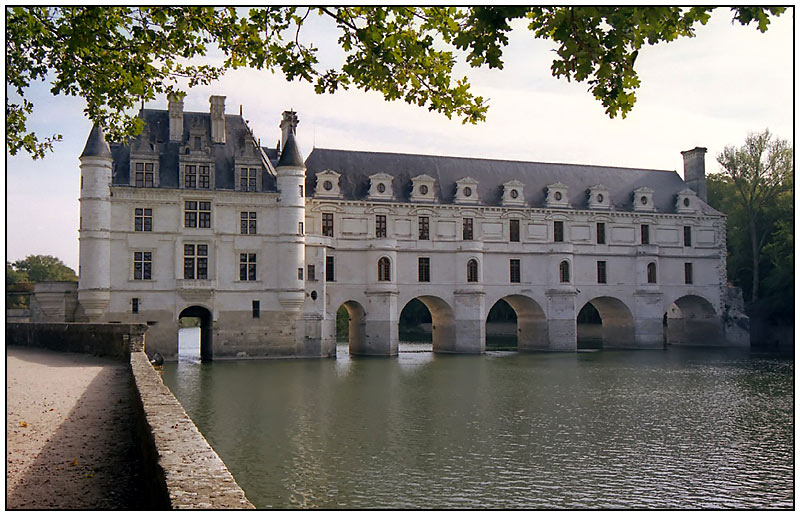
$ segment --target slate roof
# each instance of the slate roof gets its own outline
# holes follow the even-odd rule
[[[111,143],[110,147],[113,158],[112,185],[130,185],[130,160],[131,148],[157,151],[159,156],[159,187],[168,188],[178,188],[180,184],[179,177],[179,157],[181,147],[188,142],[190,131],[201,128],[212,151],[215,165],[215,188],[233,190],[235,186],[234,161],[236,156],[249,151],[253,148],[252,136],[243,118],[239,115],[225,115],[226,137],[226,144],[211,144],[211,120],[209,112],[184,112],[184,130],[182,142],[170,142],[169,137],[169,116],[167,110],[142,109],[140,115],[147,127],[144,132],[127,144]],[[262,182],[264,191],[276,191],[275,179],[267,167],[262,166]],[[262,147],[269,159],[270,150]]]
[[[95,124],[90,133],[83,151],[80,157],[98,157],[107,158],[112,156],[109,146],[105,140],[104,133],[101,127]]]
[[[301,167],[304,165],[302,156],[297,145],[295,137],[293,133],[289,132],[279,159],[277,165],[278,167],[282,166]]]
[[[329,149],[315,148],[306,159],[306,191],[310,197],[316,185],[316,174],[326,170],[333,170],[340,174],[340,189],[343,198],[351,200],[366,199],[369,189],[369,175],[382,172],[393,176],[392,185],[395,201],[409,202],[412,185],[411,178],[425,173],[435,179],[435,197],[439,203],[453,204],[457,180],[470,176],[478,181],[478,194],[482,205],[501,206],[504,182],[519,180],[524,184],[524,195],[527,207],[545,207],[546,186],[560,182],[568,186],[568,200],[573,209],[588,208],[587,189],[600,183],[609,190],[613,207],[617,210],[633,210],[633,190],[643,186],[651,188],[657,213],[675,213],[675,195],[688,186],[675,171],[600,166],[516,161]],[[699,199],[704,214],[716,215],[721,214]]]

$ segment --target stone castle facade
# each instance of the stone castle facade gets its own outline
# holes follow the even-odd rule
[[[79,320],[147,323],[147,350],[173,360],[177,356],[179,319],[189,315],[202,320],[202,353],[205,358],[335,357],[335,312],[344,305],[350,317],[350,352],[365,355],[396,355],[400,311],[410,300],[420,299],[431,311],[434,352],[479,353],[485,350],[487,313],[502,298],[516,311],[518,349],[576,351],[582,328],[577,317],[589,303],[601,317],[603,347],[661,348],[666,344],[748,345],[747,334],[728,322],[725,269],[725,217],[705,203],[704,147],[684,152],[684,180],[674,171],[316,149],[304,161],[296,143],[297,113],[286,111],[280,123],[281,138],[275,148],[262,147],[241,116],[225,114],[225,97],[211,96],[209,112],[184,112],[181,99],[171,99],[167,110],[142,109],[145,131],[128,144],[107,143],[100,127],[93,128],[81,158]]]

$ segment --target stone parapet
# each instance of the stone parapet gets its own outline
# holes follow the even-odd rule
[[[120,360],[128,360],[132,345],[142,345],[147,328],[147,324],[73,323],[6,323],[6,345],[44,348],[56,351],[88,354]]]

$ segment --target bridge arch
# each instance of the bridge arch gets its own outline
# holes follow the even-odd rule
[[[192,305],[183,309],[178,315],[178,320],[185,318],[198,318],[200,321],[200,359],[203,361],[213,360],[212,341],[213,319],[210,308],[199,305]],[[182,353],[178,349],[178,357]]]
[[[455,312],[449,303],[440,297],[432,295],[421,295],[409,300],[401,307],[399,315],[415,299],[421,302],[427,309],[430,314],[431,319],[432,347],[434,352],[451,352],[456,349],[455,326]],[[398,324],[399,324],[400,317],[398,315]]]
[[[718,345],[724,342],[720,319],[712,303],[700,296],[691,294],[676,299],[668,308],[664,316],[665,328],[665,337],[667,344],[676,345]]]
[[[547,319],[543,308],[537,301],[530,297],[520,294],[511,294],[499,298],[490,306],[486,316],[487,328],[487,341],[489,337],[489,316],[494,308],[502,303],[508,304],[516,317],[515,342],[518,351],[547,350],[549,345]]]
[[[631,311],[625,303],[619,299],[607,296],[601,296],[592,299],[583,305],[577,317],[577,326],[578,348],[621,348],[636,347],[634,318]]]
[[[350,299],[340,304],[337,309],[336,314],[336,333],[337,339],[345,333],[347,336],[349,353],[355,355],[364,354],[366,351],[366,312],[362,304],[357,301]]]

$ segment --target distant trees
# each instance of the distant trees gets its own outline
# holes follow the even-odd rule
[[[46,281],[77,281],[78,278],[74,270],[64,264],[59,258],[48,255],[30,255],[24,259],[13,263],[6,261],[6,284],[7,306],[11,308],[22,308],[27,306],[27,296],[18,293],[27,293],[33,290],[34,283]]]
[[[728,215],[728,277],[732,283],[743,288],[746,299],[769,308],[772,313],[793,317],[794,278],[793,251],[793,148],[789,142],[779,139],[766,130],[760,133],[750,133],[741,147],[728,146],[716,157],[722,168],[721,173],[708,175],[708,196],[710,204]],[[769,290],[762,293],[762,284]]]

